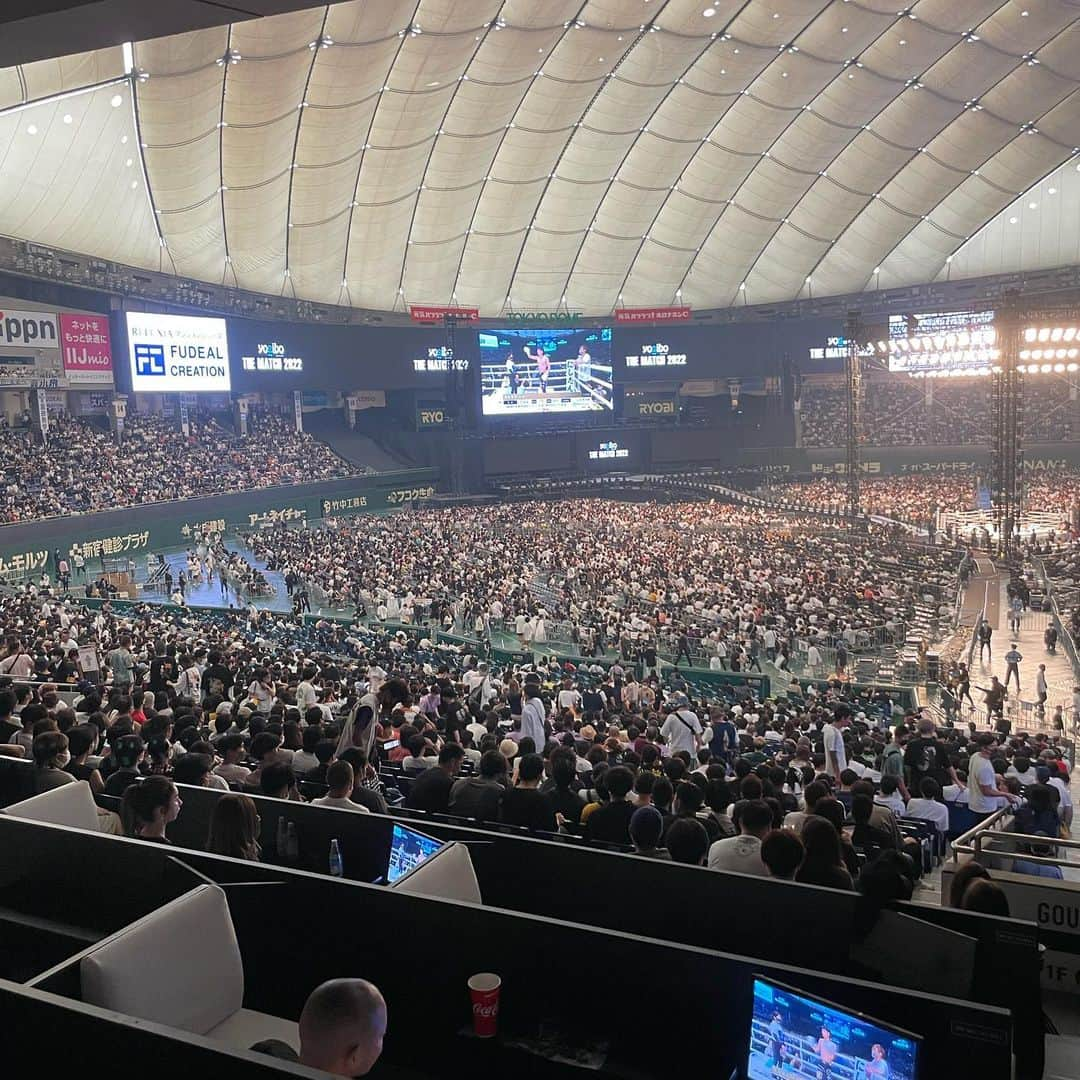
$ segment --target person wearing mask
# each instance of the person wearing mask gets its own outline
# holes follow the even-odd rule
[[[261,822],[254,800],[244,794],[230,793],[220,797],[215,804],[211,817],[207,847],[208,852],[251,861],[259,861],[261,855],[260,838]]]
[[[772,829],[773,819],[772,810],[764,800],[750,800],[742,806],[740,817],[741,835],[715,841],[709,849],[707,863],[708,867],[713,870],[731,871],[759,876],[768,876],[768,870],[761,857],[762,842]]]
[[[351,798],[354,786],[354,774],[352,766],[346,761],[339,760],[330,765],[327,771],[328,794],[313,801],[314,806],[329,807],[363,813],[369,813],[368,808],[355,802]]]
[[[34,765],[33,782],[35,795],[75,782],[75,777],[66,770],[71,758],[67,736],[58,731],[47,731],[35,736],[32,745],[32,756]]]
[[[413,782],[406,797],[405,804],[407,808],[439,813],[449,813],[450,792],[460,772],[465,755],[463,748],[457,743],[446,743],[440,751],[435,767],[425,769]]]
[[[555,815],[550,802],[539,789],[544,770],[543,758],[537,753],[526,753],[518,762],[516,786],[505,792],[500,809],[500,820],[506,824],[522,826],[539,831],[554,831],[556,827]]]
[[[125,835],[158,843],[170,843],[165,834],[167,825],[176,819],[182,807],[182,802],[175,784],[164,776],[151,776],[139,783],[131,784],[124,793],[120,814]]]

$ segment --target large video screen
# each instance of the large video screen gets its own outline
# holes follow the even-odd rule
[[[613,410],[611,351],[611,328],[515,329],[478,332],[483,416],[566,413]]]
[[[777,984],[759,978],[754,980],[752,1026],[746,1072],[747,1080],[773,1080],[778,1077],[879,1078],[883,1080],[917,1080],[919,1040],[905,1033]]]
[[[132,388],[133,392],[183,393],[229,392],[231,388],[226,320],[218,318],[169,315],[150,313],[128,312],[126,317]]]

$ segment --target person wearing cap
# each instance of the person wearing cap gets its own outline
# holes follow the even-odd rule
[[[674,709],[670,712],[661,729],[660,733],[663,737],[671,755],[683,749],[694,757],[701,744],[703,729],[697,715],[689,707],[689,702],[685,694],[679,693],[673,696]]]

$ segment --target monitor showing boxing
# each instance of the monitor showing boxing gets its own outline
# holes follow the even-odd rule
[[[483,416],[495,416],[602,411],[613,411],[611,328],[531,329],[512,329],[478,332]]]
[[[746,1070],[746,1080],[774,1080],[802,1078],[806,1080],[919,1080],[919,1037],[778,983],[756,977],[753,986],[753,1007]]]
[[[393,827],[386,880],[388,884],[393,885],[441,849],[444,843],[396,822]]]

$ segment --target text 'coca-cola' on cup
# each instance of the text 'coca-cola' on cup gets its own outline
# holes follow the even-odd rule
[[[483,1038],[492,1037],[496,1034],[501,984],[501,977],[493,973],[478,973],[469,978],[468,983],[472,1005],[474,1033],[477,1037]]]

